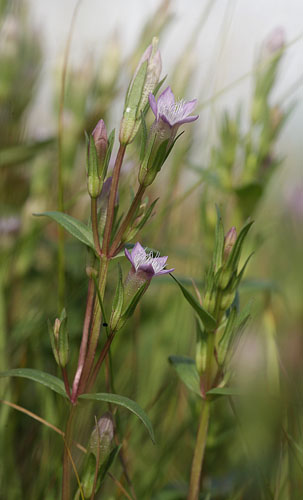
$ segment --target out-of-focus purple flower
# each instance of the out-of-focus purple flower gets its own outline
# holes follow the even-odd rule
[[[166,270],[165,268],[168,257],[166,256],[160,257],[159,253],[155,254],[151,251],[147,253],[141,245],[137,242],[130,253],[126,248],[124,253],[132,265],[132,271],[137,274],[141,274],[146,277],[147,280],[151,280],[153,276],[158,276],[164,274],[174,271],[174,268]]]
[[[199,115],[190,115],[196,106],[197,102],[196,99],[189,101],[182,100],[176,101],[173,93],[170,87],[167,87],[160,95],[157,102],[153,94],[149,94],[149,102],[156,119],[155,124],[159,131],[163,130],[164,135],[176,136],[175,135],[180,125],[198,120]]]
[[[282,26],[278,26],[271,32],[266,41],[265,44],[266,50],[270,53],[268,54],[273,54],[279,51],[284,47],[286,39],[285,31],[283,27]]]

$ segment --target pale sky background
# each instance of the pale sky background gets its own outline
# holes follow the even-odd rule
[[[214,6],[205,26],[199,35],[195,52],[198,70],[191,90],[192,94],[184,97],[190,98],[197,97],[201,102],[251,70],[257,50],[266,36],[278,25],[285,28],[287,43],[301,36],[300,40],[295,43],[287,50],[275,96],[279,98],[287,93],[289,88],[303,76],[303,0],[213,0]],[[106,41],[115,29],[119,33],[124,57],[131,54],[144,21],[156,8],[160,2],[156,0],[82,0],[75,25],[71,48],[71,61],[76,64],[81,64],[89,54],[99,58]],[[28,0],[32,23],[41,32],[45,54],[45,60],[41,77],[41,85],[36,105],[33,111],[31,123],[36,132],[36,123],[39,118],[41,134],[49,132],[55,124],[49,119],[52,112],[52,102],[51,91],[53,84],[55,69],[64,49],[76,0]],[[174,15],[174,19],[159,41],[163,63],[163,74],[169,73],[189,36],[196,25],[207,2],[206,0],[172,0],[171,9]],[[288,155],[302,158],[303,152],[302,139],[303,117],[303,80],[291,97],[297,100],[298,104],[281,138],[279,147]],[[251,81],[248,77],[239,85],[218,99],[212,111],[218,112],[224,107],[235,108],[236,103],[249,97],[251,90]],[[209,115],[207,109],[199,115],[206,130],[209,125]],[[120,109],[119,102],[113,119],[119,119]]]

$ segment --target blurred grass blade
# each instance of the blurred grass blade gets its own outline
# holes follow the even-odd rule
[[[64,386],[63,382],[58,378],[48,373],[39,370],[27,368],[19,368],[1,372],[0,373],[0,378],[5,377],[17,377],[26,378],[32,380],[41,384],[49,388],[55,392],[62,396],[67,397]]]
[[[147,429],[152,440],[155,443],[154,431],[153,430],[152,425],[148,417],[142,408],[134,401],[126,397],[115,394],[105,393],[93,393],[91,394],[83,394],[78,398],[82,399],[93,400],[105,402],[115,404],[122,406],[126,408],[137,416],[143,423]]]
[[[0,167],[5,166],[9,166],[18,165],[34,158],[38,153],[54,143],[54,139],[51,138],[43,141],[39,141],[31,144],[27,144],[17,145],[6,148],[0,150]]]

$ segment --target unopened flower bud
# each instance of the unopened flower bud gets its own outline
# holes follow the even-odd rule
[[[235,227],[232,227],[228,232],[225,237],[224,248],[224,261],[226,261],[231,252],[232,249],[235,243],[237,238],[237,234],[236,229]]]
[[[100,169],[102,172],[102,167],[104,164],[105,159],[108,145],[107,130],[104,121],[100,119],[92,133],[96,149],[100,163]]]
[[[271,32],[267,40],[266,41],[266,47],[267,51],[271,54],[273,54],[281,50],[284,46],[286,37],[284,28],[280,26],[278,26]]]
[[[112,416],[109,412],[105,412],[102,416],[98,421],[97,425],[92,432],[90,439],[89,446],[90,451],[97,457],[99,453],[99,458],[101,465],[111,451],[111,446],[114,435],[114,425]]]
[[[162,67],[160,52],[157,48],[158,44],[158,39],[154,38],[151,45],[145,51],[137,67],[126,96],[124,110],[120,130],[120,142],[125,145],[131,143],[135,137],[140,125],[141,115],[148,101],[149,94],[153,92],[158,82]]]
[[[60,318],[56,318],[53,328],[49,321],[48,326],[53,353],[56,361],[59,366],[65,367],[68,362],[69,356],[68,334],[67,329],[67,318],[65,309],[63,309]]]
[[[89,195],[93,198],[97,198],[100,194],[102,189],[104,179],[106,175],[110,156],[108,153],[112,146],[109,147],[109,140],[108,140],[106,127],[104,122],[101,118],[90,136],[86,136],[87,142],[87,158],[86,162],[87,168],[87,183]]]

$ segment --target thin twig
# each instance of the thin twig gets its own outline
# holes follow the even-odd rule
[[[116,485],[126,497],[129,500],[134,500],[125,489],[121,483],[109,472],[107,474],[113,481]]]
[[[0,402],[27,415],[37,421],[50,428],[64,438],[65,437],[65,433],[57,427],[47,421],[41,417],[25,408],[18,405],[5,400],[0,400]],[[77,448],[83,452],[83,453],[87,453],[87,449],[80,444],[76,443]]]

